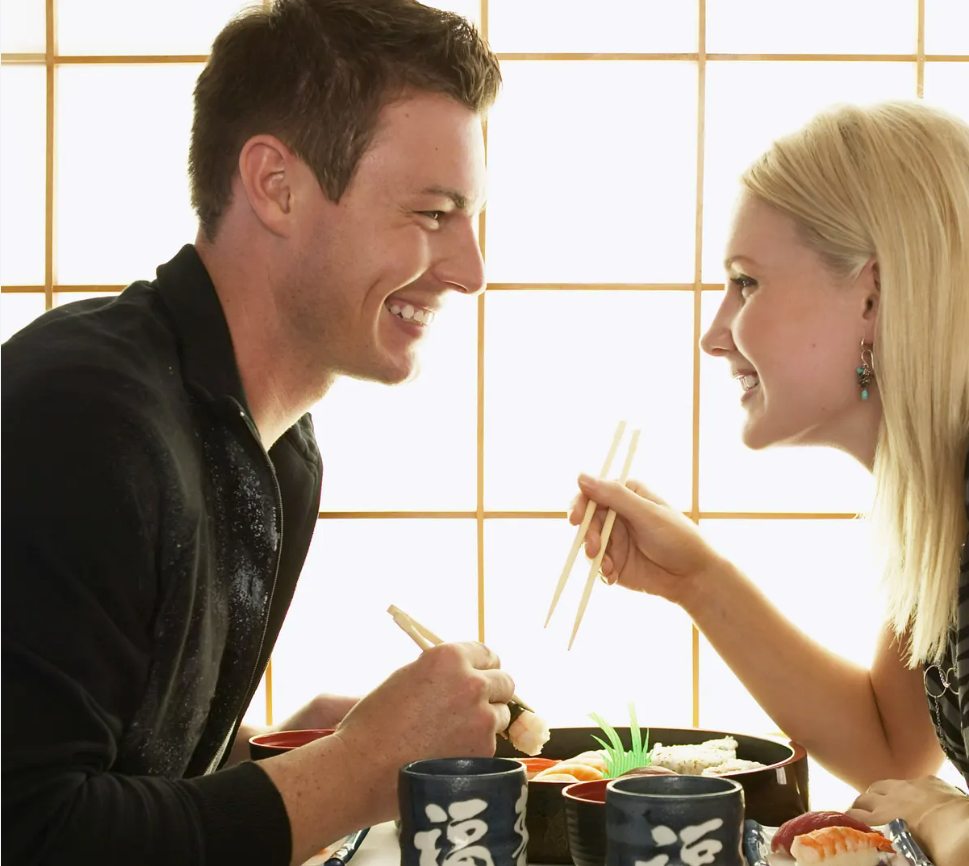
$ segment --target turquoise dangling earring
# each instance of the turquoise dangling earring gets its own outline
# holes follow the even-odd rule
[[[858,383],[861,389],[861,397],[863,401],[867,401],[869,397],[869,386],[874,376],[874,368],[873,347],[869,346],[862,339],[861,348],[861,366],[856,368],[856,372],[858,379]]]

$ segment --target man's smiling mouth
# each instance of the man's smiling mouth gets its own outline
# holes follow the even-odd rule
[[[384,307],[393,315],[403,320],[415,323],[426,327],[432,323],[436,314],[428,309],[417,307],[408,303],[403,303],[396,301],[386,301]]]

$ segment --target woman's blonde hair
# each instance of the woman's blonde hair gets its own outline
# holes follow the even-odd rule
[[[779,140],[743,174],[742,183],[752,194],[795,219],[807,243],[837,275],[853,279],[872,258],[878,263],[880,294],[874,346],[874,370],[884,411],[874,459],[876,494],[871,516],[884,560],[888,613],[896,634],[906,640],[909,664],[938,659],[945,648],[948,629],[956,623],[959,555],[967,527],[963,474],[969,440],[969,126],[955,117],[919,103],[893,102],[867,107],[843,106],[823,112],[799,131]]]

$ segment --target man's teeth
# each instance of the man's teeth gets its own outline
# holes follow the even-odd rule
[[[745,392],[750,391],[759,384],[759,377],[755,374],[747,374],[740,377],[740,382]]]
[[[410,304],[405,304],[391,303],[386,305],[387,309],[394,315],[401,319],[413,321],[424,325],[428,325],[433,321],[434,315],[433,311],[416,308]]]

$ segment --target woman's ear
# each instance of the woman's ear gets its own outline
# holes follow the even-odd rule
[[[875,323],[877,319],[880,297],[880,274],[878,262],[873,258],[867,262],[859,276],[859,280],[864,292],[865,302],[863,315],[873,332]]]

